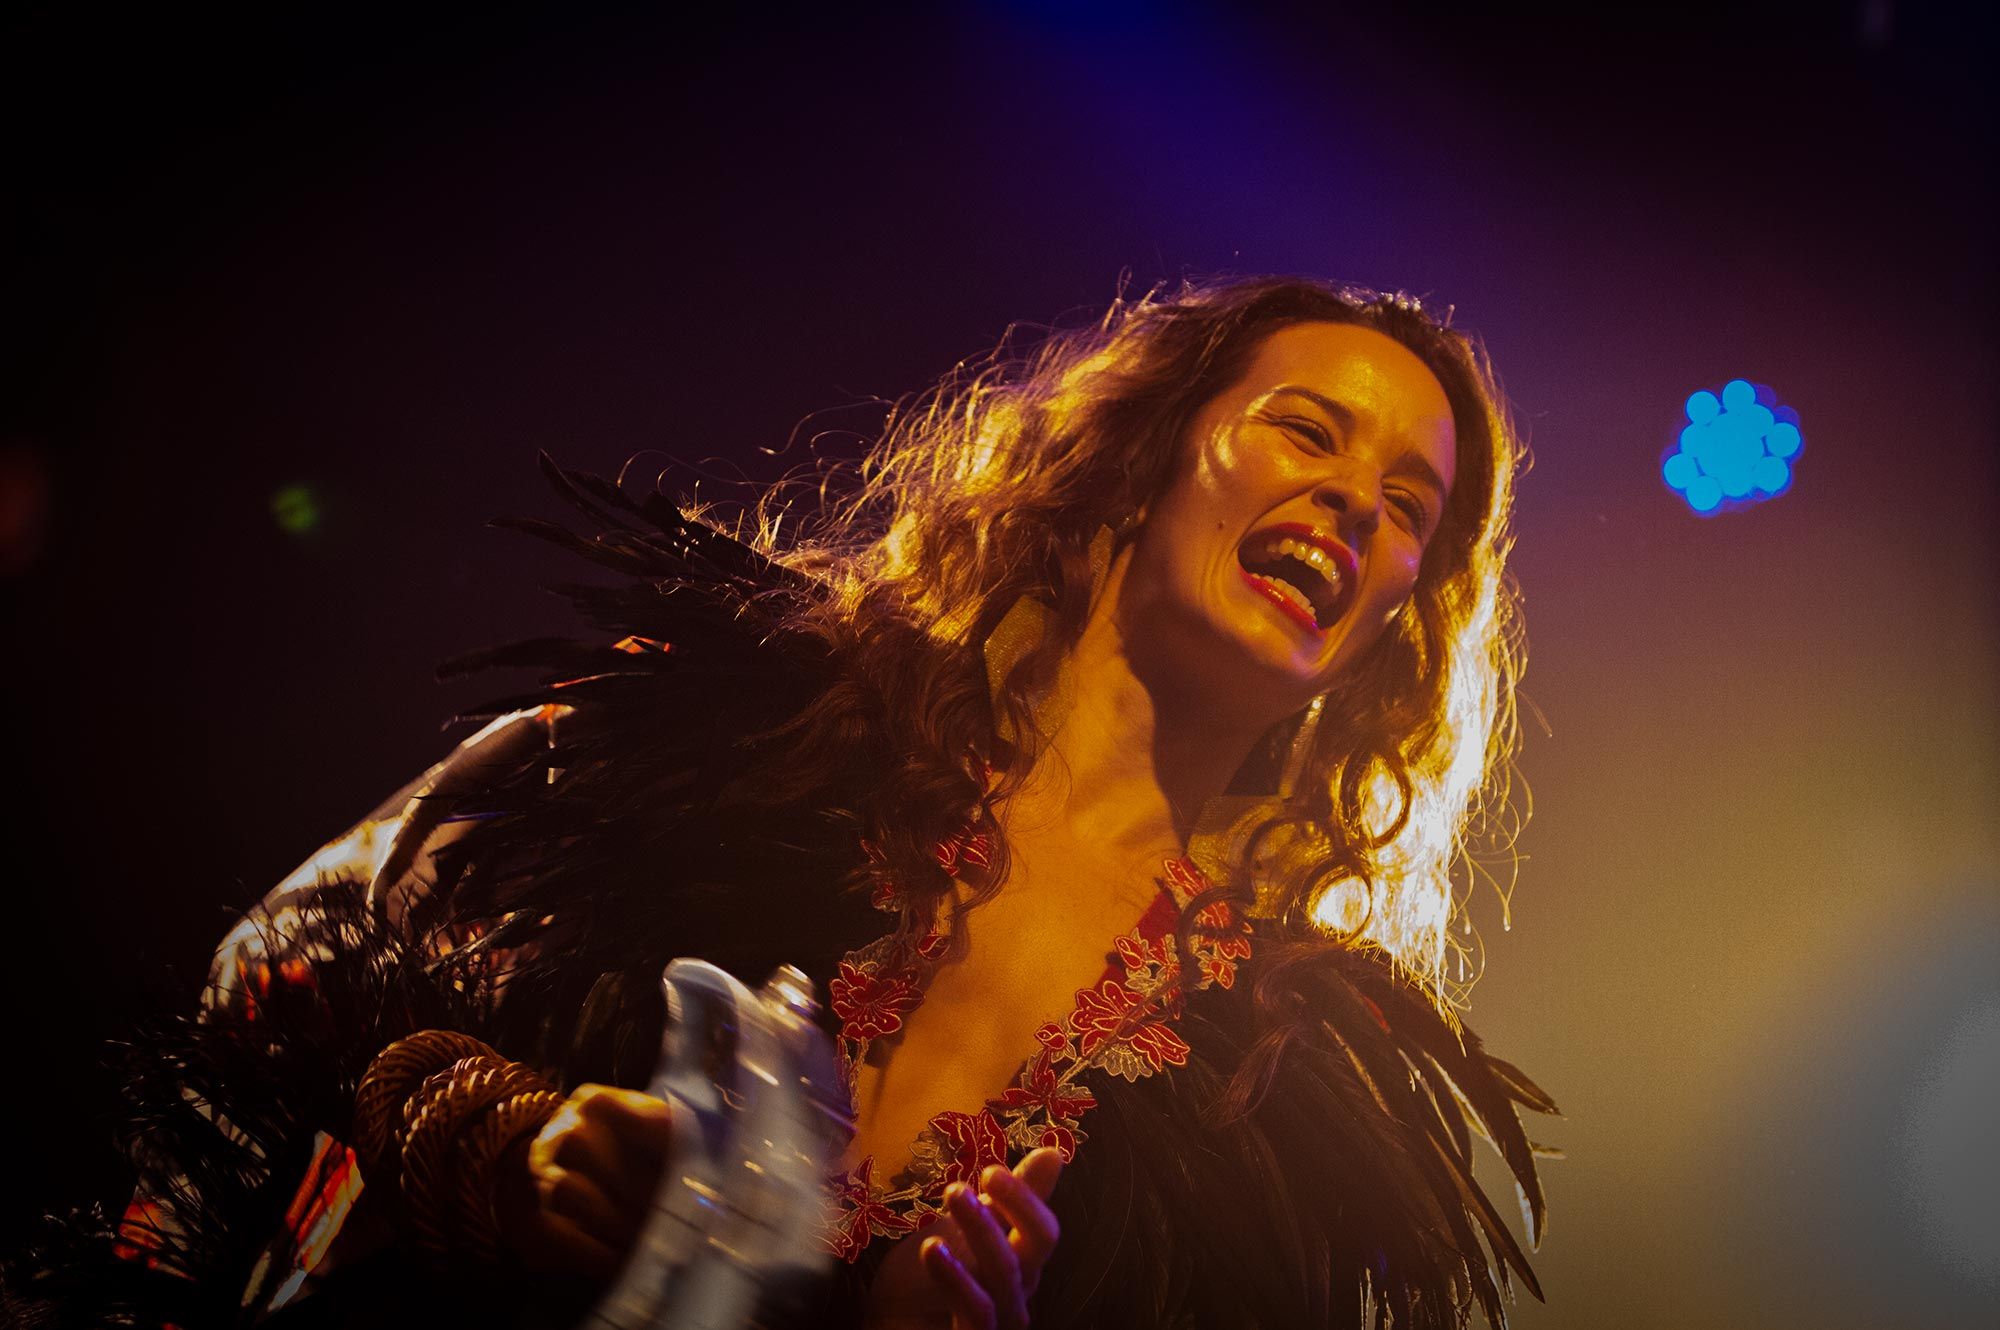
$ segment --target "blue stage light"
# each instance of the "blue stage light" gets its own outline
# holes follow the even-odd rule
[[[1688,396],[1685,405],[1686,424],[1678,433],[1675,445],[1662,456],[1662,478],[1670,489],[1681,495],[1693,511],[1704,515],[1746,507],[1787,491],[1803,443],[1795,411],[1777,404],[1771,389],[1737,378],[1726,383],[1719,393],[1703,389]]]

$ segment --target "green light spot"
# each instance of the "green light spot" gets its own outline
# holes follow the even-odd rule
[[[309,488],[303,485],[290,485],[279,490],[272,497],[270,504],[272,514],[280,528],[292,535],[305,535],[317,527],[320,517],[317,501]]]

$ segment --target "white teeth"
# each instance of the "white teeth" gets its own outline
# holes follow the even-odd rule
[[[1281,594],[1309,616],[1317,617],[1315,608],[1301,590],[1289,583],[1277,578],[1266,577],[1262,580]]]
[[[1315,544],[1285,536],[1265,536],[1259,543],[1261,555],[1268,558],[1289,556],[1305,564],[1324,578],[1335,595],[1340,592],[1341,578],[1339,566],[1327,552]]]
[[[1339,574],[1338,567],[1327,553],[1315,545],[1301,545],[1297,556],[1322,575],[1337,589],[1339,582]]]
[[[1330,612],[1337,607],[1342,593],[1342,579],[1340,567],[1334,557],[1314,542],[1275,533],[1268,533],[1257,538],[1247,550],[1251,562],[1264,565],[1281,558],[1289,558],[1310,569],[1324,581],[1324,589],[1308,593],[1285,579],[1265,574],[1262,580],[1275,587],[1290,601],[1318,621],[1323,607]]]

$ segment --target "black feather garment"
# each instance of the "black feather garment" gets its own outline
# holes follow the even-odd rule
[[[1357,951],[1314,953],[1306,978],[1286,977],[1272,963],[1284,945],[1262,933],[1236,988],[1198,993],[1176,1030],[1192,1047],[1188,1066],[1132,1084],[1093,1074],[1099,1106],[1087,1121],[1090,1139],[1062,1180],[1056,1202],[1066,1233],[1049,1272],[1040,1325],[1461,1326],[1475,1309],[1502,1326],[1510,1271],[1540,1297],[1526,1258],[1472,1178],[1471,1138],[1475,1124],[1508,1156],[1538,1230],[1543,1213],[1531,1147],[1519,1130],[1516,1102],[1553,1112],[1545,1096],[1465,1036],[1463,1045],[1428,1002],[1380,960]],[[1245,1121],[1217,1123],[1214,1111],[1230,1078],[1270,1026],[1259,996],[1291,1005],[1295,994],[1304,1012],[1273,1064],[1266,1092]]]
[[[658,970],[672,956],[699,954],[756,983],[777,963],[799,964],[823,984],[843,954],[886,931],[856,883],[869,773],[893,759],[858,730],[851,759],[814,801],[778,810],[748,794],[784,752],[768,736],[833,689],[855,687],[821,643],[778,629],[778,610],[813,587],[652,495],[638,501],[600,480],[547,467],[552,483],[602,529],[588,541],[544,522],[512,522],[622,575],[616,584],[564,589],[612,646],[549,638],[476,654],[456,667],[534,666],[545,684],[485,709],[494,714],[540,707],[545,741],[426,809],[463,830],[395,908],[385,880],[331,879],[271,919],[268,956],[313,959],[311,995],[261,1004],[254,1022],[228,1002],[134,1045],[133,1148],[145,1175],[172,1193],[177,1222],[165,1273],[116,1257],[104,1228],[73,1224],[0,1280],[0,1324],[247,1326],[258,1314],[245,1306],[317,1132],[342,1138],[360,1074],[378,1049],[411,1030],[443,1025],[476,1033],[508,1055],[581,1080],[644,1084],[659,1039]],[[1538,1232],[1542,1195],[1516,1106],[1553,1113],[1547,1095],[1444,1018],[1378,956],[1327,947],[1257,920],[1254,953],[1233,988],[1197,992],[1176,1029],[1191,1048],[1187,1065],[1134,1083],[1093,1071],[1088,1136],[1053,1198],[1064,1235],[1033,1302],[1035,1327],[1458,1327],[1477,1313],[1502,1326],[1510,1277],[1540,1296],[1524,1254],[1472,1178],[1472,1136],[1483,1135],[1500,1149]],[[273,1320],[310,1324],[564,1324],[580,1293],[426,1273],[391,1242]],[[888,1245],[880,1240],[836,1281],[822,1323],[857,1324],[866,1281]],[[1266,1089],[1248,1115],[1226,1121],[1222,1092],[1247,1058],[1257,1060]]]

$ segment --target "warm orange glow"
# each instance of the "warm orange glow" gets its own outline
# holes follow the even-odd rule
[[[1351,878],[1329,884],[1313,901],[1312,918],[1331,933],[1358,936],[1382,947],[1413,972],[1435,980],[1442,997],[1461,1002],[1478,970],[1469,961],[1478,946],[1467,921],[1456,939],[1450,927],[1464,900],[1451,881],[1454,868],[1463,862],[1468,879],[1484,875],[1493,881],[1504,911],[1511,891],[1467,853],[1468,827],[1491,826],[1511,855],[1512,830],[1499,824],[1509,808],[1505,768],[1494,772],[1495,784],[1484,797],[1496,734],[1511,736],[1513,699],[1491,654],[1505,634],[1495,634],[1504,592],[1497,557],[1488,576],[1477,579],[1477,595],[1461,630],[1451,640],[1444,731],[1431,761],[1411,764],[1411,808],[1401,831],[1377,853],[1378,881],[1372,893],[1365,882]],[[1378,831],[1392,825],[1398,812],[1397,788],[1386,772],[1377,770],[1368,787],[1367,825]],[[1499,648],[1512,655],[1513,644]]]

